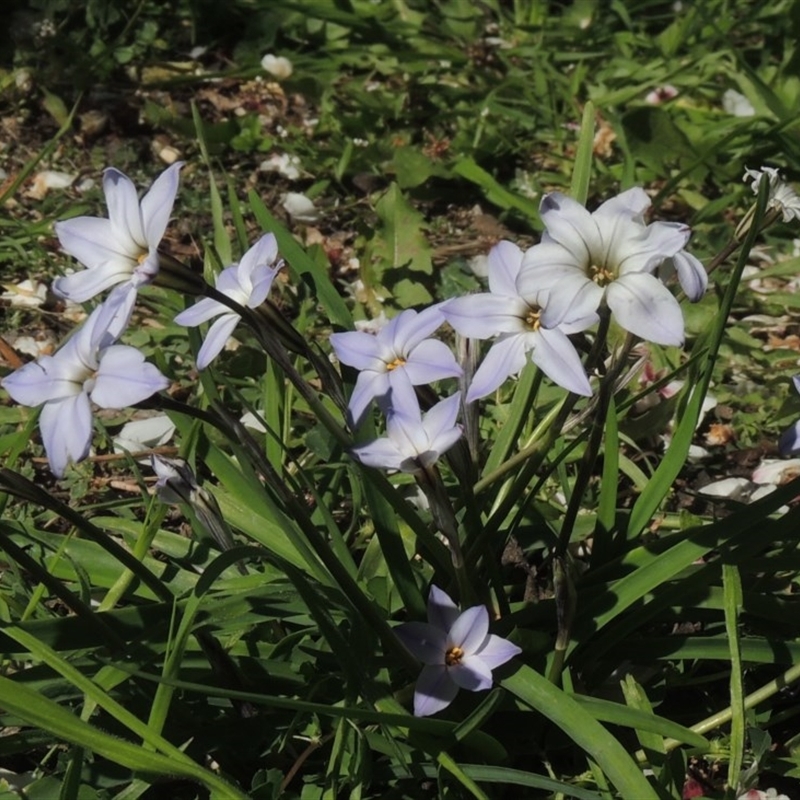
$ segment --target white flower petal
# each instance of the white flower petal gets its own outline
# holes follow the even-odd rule
[[[463,371],[452,352],[443,342],[433,339],[426,339],[417,345],[409,354],[404,366],[396,368],[393,372],[404,372],[413,385],[424,385],[447,377],[459,377]]]
[[[386,395],[390,390],[389,373],[364,370],[358,376],[348,405],[351,427],[359,426],[368,407],[373,398]]]
[[[678,302],[665,286],[652,275],[645,273],[628,273],[611,284],[606,291],[607,302],[617,321],[623,328],[646,340],[665,345],[681,346],[684,340],[683,316]]]
[[[545,195],[540,205],[540,215],[547,229],[548,237],[570,253],[577,264],[590,265],[593,255],[602,252],[603,241],[597,224],[590,213],[579,203],[563,194],[556,192]]]
[[[425,415],[422,422],[422,426],[431,444],[445,431],[451,430],[455,427],[460,407],[460,394],[457,393],[440,401],[432,407]]]
[[[78,271],[73,274],[56,278],[52,285],[53,292],[57,295],[76,303],[82,303],[117,284],[130,280],[132,271],[124,262],[117,260],[96,267]]]
[[[181,312],[174,318],[174,322],[179,325],[190,327],[196,326],[215,317],[225,313],[232,313],[228,307],[218,301],[211,298],[203,298],[190,307]]]
[[[571,392],[585,396],[591,396],[592,390],[578,354],[571,342],[564,333],[557,329],[549,330],[541,328],[536,335],[536,346],[532,349],[531,359],[547,376],[557,384],[567,389]]]
[[[479,339],[486,339],[502,333],[522,333],[527,331],[523,321],[531,309],[527,302],[517,295],[515,288],[512,295],[505,295],[485,293],[470,295],[453,299],[444,304],[441,310],[448,323],[462,336]]]
[[[130,274],[135,266],[135,260],[116,242],[110,220],[85,216],[81,216],[55,223],[54,228],[62,249],[88,269],[94,269],[107,264],[117,264],[118,269],[126,268]]]
[[[100,306],[101,310],[95,322],[95,330],[94,345],[99,347],[105,333],[109,339],[114,341],[119,338],[128,326],[137,297],[137,288],[133,283],[127,282],[116,286],[111,292],[104,303]],[[106,340],[106,344],[111,342]]]
[[[407,622],[394,628],[394,633],[411,653],[416,658],[424,664],[437,665],[443,665],[447,646],[447,638],[445,632],[432,624],[420,622]]]
[[[251,308],[258,308],[266,299],[270,291],[273,281],[279,270],[276,268],[262,265],[255,268],[252,277],[253,283],[249,299],[247,301],[246,305]]]
[[[184,162],[176,162],[161,173],[141,201],[140,213],[143,226],[144,240],[151,248],[156,248],[163,237],[171,215],[174,202],[179,186],[179,174]]]
[[[404,453],[400,452],[396,444],[388,438],[380,438],[366,444],[352,448],[352,453],[360,462],[366,466],[377,469],[401,470],[406,457]]]
[[[405,310],[398,315],[378,334],[378,338],[389,343],[393,352],[399,355],[406,355],[438,329],[445,321],[443,314],[437,306],[432,306],[419,313],[413,310]]]
[[[447,707],[455,698],[458,692],[458,687],[451,678],[448,669],[443,665],[439,666],[425,665],[417,681],[414,698],[414,715],[420,717],[428,716],[437,713]]]
[[[330,335],[330,342],[339,361],[360,371],[367,370],[381,370],[384,363],[381,357],[382,350],[380,341],[376,335],[355,331],[341,332]]]
[[[43,403],[63,399],[81,393],[82,389],[82,371],[80,365],[76,366],[72,361],[56,354],[56,356],[43,356],[36,361],[28,363],[3,379],[1,384],[14,401],[29,407],[35,407]]]
[[[611,258],[617,267],[617,274],[621,276],[631,272],[651,272],[666,259],[673,256],[684,248],[691,234],[689,227],[680,223],[656,222],[641,228],[641,234],[620,236],[616,244]]]
[[[114,345],[101,352],[100,364],[91,393],[91,400],[103,408],[121,408],[135,404],[168,387],[171,382],[153,365],[146,362],[142,353],[132,346]]]
[[[43,443],[52,472],[59,478],[63,476],[70,461],[80,462],[88,455],[91,444],[92,428],[92,419],[91,406],[87,395],[82,392],[71,397],[45,404],[40,414],[39,425]]]
[[[127,422],[113,439],[113,446],[114,452],[119,453],[126,451],[133,453],[139,452],[166,444],[175,432],[175,424],[164,413]]]
[[[677,274],[679,282],[691,303],[699,301],[706,292],[708,281],[708,275],[702,263],[694,256],[684,250],[675,254],[667,264],[671,264]]]
[[[211,362],[223,350],[241,318],[236,314],[230,312],[222,315],[211,325],[197,357],[197,368],[202,370],[206,368]]]
[[[109,168],[104,171],[103,180],[103,186],[110,220],[114,235],[121,243],[126,253],[134,253],[137,249],[145,254],[149,249],[142,222],[142,216],[135,186],[127,176],[115,168]]]
[[[469,388],[465,402],[470,403],[487,395],[496,390],[507,378],[520,372],[526,363],[526,353],[532,342],[531,334],[511,334],[496,341],[487,354],[475,374]]]
[[[277,241],[273,233],[268,233],[260,238],[242,257],[239,264],[239,272],[242,277],[242,285],[246,285],[257,266],[271,266],[275,263],[278,253]]]
[[[458,687],[471,691],[480,691],[490,689],[493,683],[491,671],[480,658],[465,654],[460,664],[449,668],[448,672],[451,679]]]
[[[479,659],[486,665],[489,670],[493,670],[522,652],[518,646],[496,635],[490,634],[486,639],[482,647],[476,652],[474,657]]]
[[[481,649],[488,634],[489,622],[488,612],[485,606],[480,605],[469,608],[462,612],[448,632],[448,643],[461,648],[465,654],[470,655]]]
[[[640,187],[633,187],[604,202],[594,211],[592,215],[601,227],[608,224],[615,217],[620,215],[644,225],[644,214],[651,205],[651,200],[645,191]]]
[[[523,254],[522,250],[515,244],[509,241],[504,240],[497,243],[490,251],[488,255],[488,279],[490,292],[496,295],[516,296],[516,280],[521,267]]]
[[[432,584],[430,588],[427,603],[428,622],[446,633],[453,625],[460,615],[459,609],[455,603],[446,592]]]

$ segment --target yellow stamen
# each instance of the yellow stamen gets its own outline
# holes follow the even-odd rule
[[[406,363],[405,359],[398,357],[391,362],[387,364],[387,371],[392,371],[397,368],[405,365]]]
[[[592,281],[602,287],[606,286],[614,280],[614,273],[608,267],[591,264],[589,268],[589,275]]]
[[[535,308],[531,308],[527,314],[524,321],[525,325],[532,331],[538,331],[541,326],[541,309],[537,307]]]
[[[464,654],[463,649],[457,646],[452,646],[445,652],[445,662],[446,666],[455,666],[460,664]]]

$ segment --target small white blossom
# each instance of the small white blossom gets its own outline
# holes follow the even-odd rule
[[[756,110],[745,96],[737,91],[732,89],[727,89],[722,96],[722,106],[725,111],[730,114],[737,117],[751,117],[756,115]]]

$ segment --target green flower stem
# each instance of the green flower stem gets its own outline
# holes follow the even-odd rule
[[[581,395],[569,393],[558,407],[553,409],[540,423],[534,431],[525,447],[475,484],[473,490],[476,495],[508,473],[521,463],[529,462],[525,471],[525,480],[523,486],[527,484],[554,442],[564,431],[568,416]],[[610,320],[610,315],[601,314],[598,328],[592,348],[587,358],[585,366],[587,373],[591,373],[600,361],[605,348]],[[512,492],[513,501],[509,504],[507,497],[505,505],[510,507],[516,499]],[[532,470],[530,466],[532,460],[535,465]],[[538,454],[540,458],[533,458]]]
[[[275,335],[275,328],[266,325],[265,318],[256,313],[252,309],[244,307],[216,289],[206,284],[203,291],[204,295],[224,305],[240,316],[256,335],[262,347],[281,369],[323,425],[337,440],[346,449],[352,446],[352,438],[330,413],[318,396],[316,391],[302,377],[295,368],[281,339]],[[306,347],[305,354],[317,367],[321,378],[325,377],[329,371],[319,369],[317,356]],[[332,399],[341,406],[345,403],[340,392],[335,390],[331,394]],[[292,337],[291,345],[296,343],[296,337]],[[277,329],[279,333],[285,325]]]
[[[449,544],[452,562],[459,590],[460,600],[462,607],[472,604],[476,595],[465,569],[465,563],[458,532],[458,525],[453,508],[436,465],[434,464],[417,471],[414,476],[420,488],[428,499],[434,522],[437,528],[444,536]]]
[[[577,401],[577,395],[568,395],[561,403],[553,408],[542,420],[530,436],[525,446],[514,455],[507,459],[495,469],[476,482],[473,488],[473,494],[478,495],[491,485],[504,477],[518,466],[527,462],[542,450],[544,441],[546,451],[557,436],[558,431],[568,415],[572,405]]]
[[[571,631],[576,609],[577,599],[570,563],[567,557],[556,555],[553,560],[554,592],[555,596],[557,623],[557,636],[554,646],[553,659],[548,674],[548,680],[555,685],[559,684],[571,636]]]
[[[377,606],[366,594],[320,533],[303,506],[284,483],[270,462],[255,444],[250,433],[217,402],[215,406],[216,415],[208,413],[198,414],[190,407],[180,407],[181,412],[198,416],[218,428],[232,441],[238,441],[244,445],[255,466],[262,474],[284,505],[289,515],[298,525],[311,548],[353,606],[373,628],[383,643],[385,648],[403,661],[414,670],[417,662],[402,646],[386,620],[380,614]],[[172,401],[173,408],[177,405]]]
[[[582,458],[559,535],[558,553],[563,556],[569,544],[574,526],[581,506],[584,494],[594,473],[594,469],[603,439],[606,419],[611,398],[614,393],[617,381],[637,338],[628,333],[624,344],[616,356],[613,365],[601,380],[596,405],[594,409],[588,444]],[[601,329],[607,332],[610,319],[610,311],[605,305],[600,308],[601,320]]]
[[[147,554],[165,516],[167,507],[159,503],[159,507],[150,519],[146,520],[142,531],[142,535],[137,538],[132,549],[133,557],[142,562]],[[136,577],[130,569],[125,569],[110,588],[100,603],[97,610],[101,612],[113,609],[121,599]]]

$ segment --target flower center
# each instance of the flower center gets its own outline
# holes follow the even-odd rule
[[[460,665],[464,654],[463,649],[457,646],[452,646],[445,652],[445,665],[449,667]]]
[[[386,364],[386,369],[390,372],[400,367],[402,367],[406,364],[406,360],[400,357],[398,357]]]
[[[598,285],[604,287],[611,283],[614,279],[614,274],[612,270],[605,266],[597,265],[592,263],[588,270],[590,279]]]
[[[82,382],[82,388],[84,393],[89,394],[94,390],[98,373],[99,370],[88,370],[85,377]]]
[[[525,317],[524,322],[525,326],[530,330],[534,332],[538,331],[541,326],[541,308],[537,307],[531,307]]]

